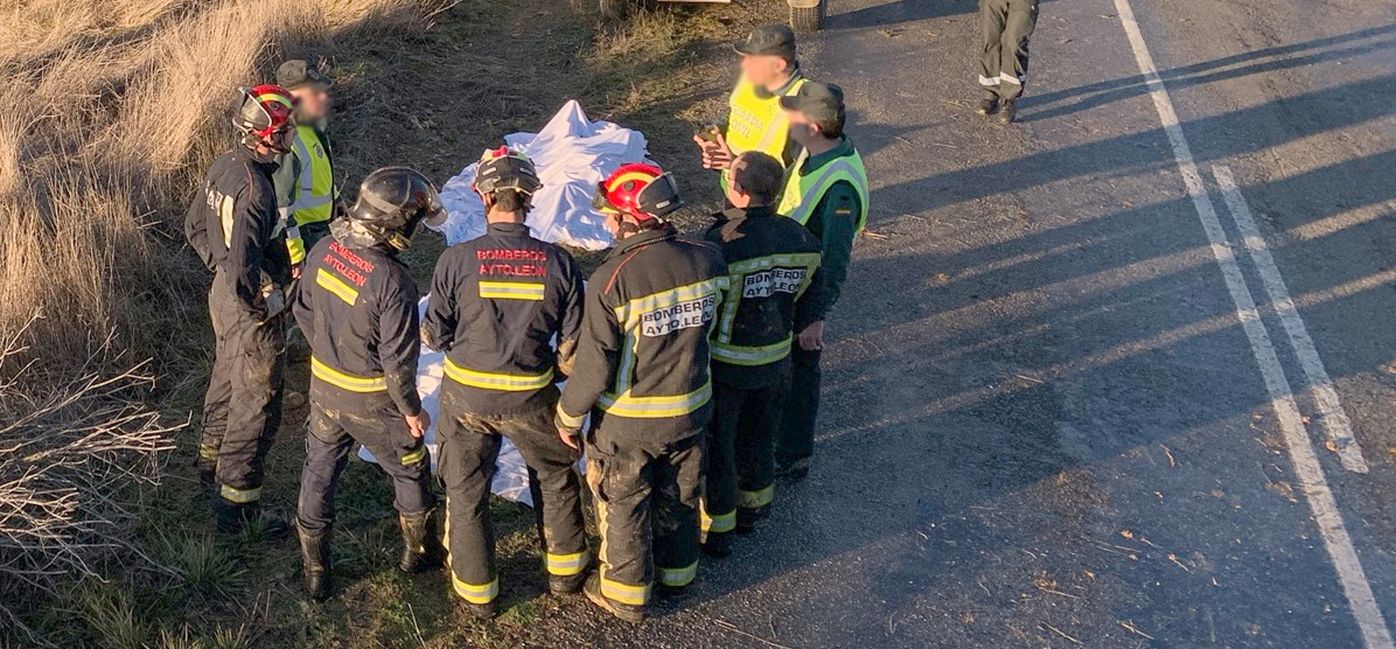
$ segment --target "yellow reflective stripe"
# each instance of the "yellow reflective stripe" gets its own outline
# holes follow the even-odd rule
[[[225,247],[231,247],[231,238],[235,217],[234,210],[235,206],[235,202],[233,198],[228,196],[224,196],[219,203],[219,215]]]
[[[602,594],[609,599],[624,604],[636,606],[644,606],[648,601],[651,589],[651,585],[633,585],[625,584],[611,580],[603,576],[600,580]]]
[[[773,502],[774,494],[774,485],[770,485],[762,489],[755,491],[738,490],[738,507],[746,509],[757,509],[768,505]]]
[[[355,305],[359,294],[357,290],[324,268],[318,268],[316,276],[316,284],[338,297],[351,306]]]
[[[819,267],[821,260],[821,254],[817,252],[810,252],[806,253],[787,253],[764,256],[729,263],[729,273],[734,274],[746,274],[757,271],[770,269],[780,266],[797,266],[811,269]]]
[[[444,363],[443,373],[449,378],[464,385],[478,388],[505,391],[525,391],[541,389],[551,384],[554,375],[552,368],[539,375],[517,375],[476,371],[461,367],[448,359]]]
[[[631,329],[636,325],[643,312],[675,305],[679,303],[702,298],[728,288],[729,278],[724,275],[644,296],[631,299],[625,304],[615,308],[617,320],[622,323],[624,329]]]
[[[671,587],[682,587],[691,584],[696,576],[698,562],[696,559],[691,565],[680,568],[659,568],[660,581],[663,585]]]
[[[213,460],[217,460],[219,455],[219,446],[215,443],[204,443],[200,445],[199,454],[203,459]]]
[[[422,460],[428,453],[426,446],[422,446],[404,455],[400,458],[400,463],[404,466],[409,466]]]
[[[297,190],[291,209],[296,225],[327,221],[332,217],[332,205],[334,190],[333,172],[323,144],[313,126],[303,125],[297,127],[293,144],[295,157],[300,163],[300,173],[296,180]],[[312,150],[320,154],[313,155]]]
[[[549,574],[559,576],[570,576],[580,574],[586,566],[589,560],[589,552],[583,551],[578,553],[564,554],[545,553],[545,561]]]
[[[463,599],[472,604],[487,604],[491,602],[497,597],[499,590],[498,577],[486,584],[470,584],[462,580],[451,571],[452,586],[455,593]]]
[[[686,394],[670,396],[658,396],[640,397],[630,396],[629,392],[619,395],[607,392],[602,394],[598,401],[599,407],[609,414],[623,417],[642,418],[660,418],[686,415],[697,410],[707,404],[711,398],[712,392],[711,382],[708,382],[698,389]]]
[[[293,108],[293,105],[291,101],[283,95],[275,93],[265,93],[255,97],[256,101],[260,102],[273,101],[279,103],[288,108]]]
[[[285,229],[286,246],[288,251],[290,262],[294,265],[298,265],[304,262],[307,254],[304,241],[296,226],[290,226]]]
[[[761,346],[744,346],[721,342],[715,340],[710,342],[710,352],[713,360],[735,365],[750,366],[760,366],[780,361],[789,355],[792,348],[793,337],[788,337],[783,340],[772,344]]]
[[[491,281],[480,281],[478,290],[480,298],[526,300],[536,301],[544,299],[545,285],[541,283],[499,282]]]
[[[380,378],[359,377],[341,372],[330,367],[318,359],[312,356],[311,361],[311,368],[312,376],[332,385],[351,392],[368,393],[387,391],[386,379]]]
[[[861,232],[865,226],[869,209],[869,192],[866,171],[859,153],[854,149],[849,155],[836,158],[807,174],[799,173],[808,157],[805,151],[797,161],[787,180],[777,212],[805,225],[825,193],[837,182],[845,181],[854,187],[861,203],[856,228],[856,232]]]
[[[223,483],[220,487],[220,496],[224,499],[234,503],[243,504],[255,502],[260,500],[262,490],[261,486],[248,489],[239,489]]]
[[[728,512],[716,515],[710,515],[704,508],[700,512],[700,527],[703,532],[725,533],[733,531],[736,526],[736,510],[734,509]]]
[[[562,407],[560,403],[556,409],[556,419],[567,428],[576,429],[581,427],[585,421],[585,414],[575,416],[568,414]]]

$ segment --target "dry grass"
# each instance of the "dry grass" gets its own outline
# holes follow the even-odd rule
[[[175,223],[201,164],[232,140],[226,121],[238,86],[257,82],[274,57],[348,33],[383,32],[424,24],[445,0],[23,0],[0,7],[0,77],[7,79],[0,94],[0,210],[0,293],[0,333],[15,331],[37,311],[45,317],[28,330],[25,341],[44,364],[65,363],[87,357],[94,343],[114,328],[121,344],[146,357],[168,349],[167,341],[186,339],[190,314],[197,311],[202,272],[184,255],[173,253],[180,244]]]

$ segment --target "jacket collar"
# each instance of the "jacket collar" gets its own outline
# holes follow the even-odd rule
[[[831,149],[823,153],[813,156],[809,156],[801,168],[801,172],[805,173],[819,168],[833,160],[851,154],[853,150],[853,145],[847,135],[842,136],[838,145]]]
[[[508,236],[527,236],[531,233],[529,227],[524,223],[509,223],[501,222],[488,224],[488,233]]]
[[[674,239],[677,235],[677,230],[671,225],[667,225],[659,229],[644,232],[630,236],[618,242],[609,255],[608,259],[620,256],[630,251],[661,241]]]

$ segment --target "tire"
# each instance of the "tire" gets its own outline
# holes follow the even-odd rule
[[[821,0],[815,7],[790,7],[790,26],[797,32],[815,32],[820,30],[825,17],[827,0]]]

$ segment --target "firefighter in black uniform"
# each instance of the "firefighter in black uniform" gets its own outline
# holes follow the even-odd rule
[[[448,548],[453,590],[473,617],[492,617],[499,588],[494,558],[494,535],[489,506],[490,488],[503,437],[508,437],[526,461],[551,592],[559,595],[580,590],[590,559],[586,544],[576,453],[559,439],[551,420],[559,392],[554,383],[561,378],[581,327],[583,278],[571,255],[559,247],[533,238],[525,220],[532,194],[542,186],[529,158],[506,147],[486,152],[478,166],[474,188],[486,205],[487,234],[447,250],[437,263],[424,324],[425,342],[446,353],[440,417],[440,475],[446,489]],[[555,338],[561,354],[552,347]]]
[[[286,534],[287,524],[263,513],[260,507],[264,459],[280,423],[285,359],[285,291],[291,271],[272,181],[276,157],[287,150],[293,130],[293,98],[284,88],[268,84],[242,90],[242,102],[232,122],[242,134],[240,145],[216,158],[185,217],[185,236],[214,275],[209,294],[209,308],[215,340],[215,356],[202,414],[201,437],[196,465],[202,486],[215,493],[213,500],[218,532],[235,533],[251,522],[276,537]]]
[[[704,434],[712,414],[708,335],[727,283],[727,269],[720,251],[711,244],[682,238],[663,218],[682,206],[671,176],[651,164],[622,165],[598,187],[597,204],[608,215],[607,226],[618,241],[588,282],[583,326],[574,368],[557,407],[556,422],[560,436],[574,446],[587,413],[593,416],[592,432],[586,442],[587,480],[593,492],[600,535],[599,568],[585,583],[584,592],[592,602],[625,621],[641,622],[656,576],[664,590],[681,591],[696,575],[699,551],[699,512]]]
[[[721,246],[727,263],[730,289],[719,308],[717,322],[710,342],[715,390],[713,419],[709,431],[703,506],[704,550],[712,556],[727,556],[731,531],[749,532],[772,501],[774,490],[774,432],[780,424],[781,411],[790,376],[793,335],[821,317],[823,302],[820,241],[793,219],[777,217],[773,204],[783,182],[784,166],[767,154],[752,151],[740,155],[727,171],[726,198],[734,207],[718,214],[716,223],[707,231],[707,239]]]
[[[416,377],[421,339],[417,309],[418,293],[408,269],[397,255],[406,248],[419,222],[438,224],[446,219],[436,188],[420,173],[404,167],[386,167],[367,176],[347,217],[331,223],[331,234],[311,249],[294,306],[295,317],[311,348],[310,418],[297,521],[307,588],[313,599],[327,598],[330,588],[329,534],[335,518],[333,491],[355,441],[374,454],[379,466],[393,480],[396,506],[404,546],[399,568],[412,574],[435,566],[441,556],[431,523],[430,459],[422,437],[431,424],[417,393]]]

